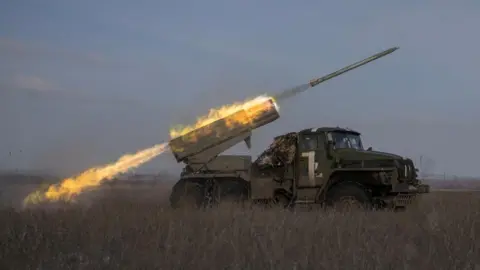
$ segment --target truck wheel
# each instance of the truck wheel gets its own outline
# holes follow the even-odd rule
[[[282,193],[276,193],[274,197],[274,204],[279,207],[284,208],[289,208],[291,205],[291,201],[288,197],[288,196]]]
[[[332,189],[328,191],[326,203],[327,207],[332,208],[337,211],[345,211],[366,210],[372,208],[372,201],[366,190],[360,186],[354,183],[349,182],[347,183],[342,183],[335,185]]]
[[[291,209],[291,202],[287,195],[284,194],[280,192],[275,192],[275,194],[273,198],[272,199],[264,200],[262,205],[267,209]]]
[[[204,187],[200,181],[195,181],[195,179],[182,179],[176,183],[172,189],[172,192],[170,196],[170,203],[172,208],[180,208],[189,207],[198,208],[202,206],[204,201]]]
[[[248,198],[249,189],[248,187],[248,183],[242,179],[236,178],[227,178],[223,179],[217,179],[216,184],[215,193],[216,199],[219,203],[236,204],[245,202]]]

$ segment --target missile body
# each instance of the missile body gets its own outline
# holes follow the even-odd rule
[[[331,73],[319,78],[313,79],[308,83],[300,85],[290,89],[288,89],[278,94],[273,96],[276,101],[287,99],[307,90],[308,89],[317,85],[340,75],[354,69],[387,55],[393,52],[399,48],[397,47],[391,48],[376,54],[357,62]]]

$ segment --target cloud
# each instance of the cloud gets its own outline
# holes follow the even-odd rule
[[[22,53],[28,50],[26,45],[18,41],[13,39],[5,38],[0,37],[0,51],[3,51],[15,53]]]
[[[13,78],[12,83],[12,85],[14,89],[18,89],[33,90],[41,92],[47,92],[56,91],[57,87],[51,82],[43,78],[37,77],[39,76],[21,75],[17,75]]]
[[[103,65],[108,64],[107,57],[98,52],[86,51],[88,52],[82,52],[70,49],[65,49],[55,45],[42,43],[37,41],[35,42],[4,37],[0,37],[0,58],[5,59],[12,59],[13,62],[16,59],[31,58],[60,59],[69,60],[78,63],[83,63],[93,65]]]
[[[33,98],[41,100],[57,100],[63,102],[72,102],[76,104],[80,103],[87,104],[107,105],[118,106],[127,106],[136,110],[149,111],[158,113],[163,110],[154,102],[149,102],[132,97],[124,96],[118,94],[113,96],[107,95],[97,95],[83,91],[80,89],[73,89],[67,88],[55,81],[40,76],[32,75],[18,74],[6,79],[7,83],[0,83],[0,93],[8,93],[19,94],[25,98],[25,93],[29,98]],[[2,98],[6,99],[7,95]]]

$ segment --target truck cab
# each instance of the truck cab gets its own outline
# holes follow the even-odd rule
[[[357,197],[357,200],[366,201],[371,205],[404,207],[413,200],[416,194],[428,192],[428,186],[421,184],[417,177],[417,172],[411,159],[405,158],[394,154],[364,149],[360,133],[350,129],[335,127],[308,128],[296,133],[289,133],[276,137],[270,147],[265,151],[253,162],[251,170],[251,195],[253,199],[262,199],[269,198],[282,203],[297,204],[320,203],[332,204],[344,197]]]

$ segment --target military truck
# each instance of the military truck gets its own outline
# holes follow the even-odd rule
[[[181,206],[182,201],[197,206],[220,203],[223,199],[239,201],[248,199],[257,202],[279,204],[285,207],[300,204],[318,204],[328,206],[343,207],[353,203],[366,207],[385,208],[405,208],[418,194],[430,192],[428,185],[423,185],[417,177],[417,170],[411,160],[394,154],[364,149],[359,131],[335,127],[323,127],[321,128],[312,128],[277,136],[269,147],[253,163],[250,156],[220,155],[205,164],[201,162],[201,155],[185,167],[181,175],[181,180],[175,184],[170,200],[173,207]]]
[[[309,128],[296,132],[291,132],[275,137],[271,145],[252,162],[252,157],[245,155],[220,155],[226,150],[243,141],[250,149],[252,131],[278,119],[279,113],[275,98],[266,97],[251,107],[245,108],[205,126],[173,139],[168,143],[176,161],[186,163],[179,180],[172,189],[170,200],[171,206],[175,208],[185,205],[199,207],[218,204],[224,201],[249,201],[286,207],[301,205],[316,205],[338,207],[360,206],[366,208],[405,208],[420,194],[429,192],[429,186],[421,183],[417,176],[417,171],[411,159],[388,153],[364,149],[360,133],[351,129],[336,127]],[[310,87],[375,59],[380,53],[323,77],[310,81]],[[238,118],[249,119],[248,123],[231,125]],[[279,96],[290,96],[300,88],[282,92]]]

